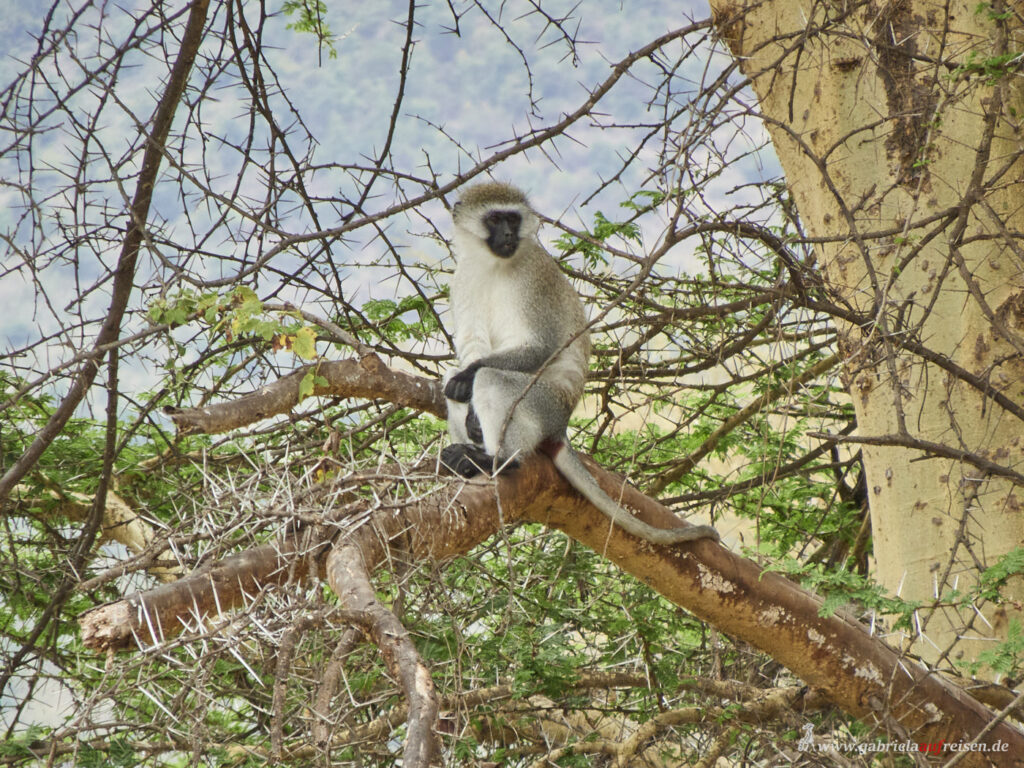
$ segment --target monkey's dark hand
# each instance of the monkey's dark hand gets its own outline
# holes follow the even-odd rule
[[[459,403],[465,403],[470,401],[472,394],[474,380],[477,372],[481,366],[481,362],[475,362],[459,372],[449,379],[445,387],[445,397]]]

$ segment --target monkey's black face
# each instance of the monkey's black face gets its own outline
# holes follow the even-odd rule
[[[494,254],[502,258],[509,258],[514,254],[518,246],[520,237],[519,232],[522,221],[521,213],[514,211],[492,210],[484,217],[483,222],[488,232],[487,245]]]

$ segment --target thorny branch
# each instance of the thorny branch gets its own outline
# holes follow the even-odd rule
[[[848,616],[821,617],[819,598],[708,541],[680,548],[656,547],[609,528],[603,516],[567,488],[546,459],[535,457],[524,464],[512,479],[499,479],[495,494],[487,481],[472,482],[462,489],[449,487],[400,509],[373,513],[334,544],[326,561],[326,577],[345,609],[365,618],[358,623],[381,649],[407,697],[410,724],[407,758],[414,765],[429,765],[436,754],[433,734],[438,707],[428,672],[399,621],[377,601],[369,584],[369,573],[391,557],[389,548],[399,545],[415,558],[444,559],[467,551],[509,523],[523,518],[554,525],[597,550],[668,597],[723,630],[769,652],[845,710],[860,717],[879,717],[881,726],[892,733],[915,732],[923,739],[936,727],[974,735],[986,726],[990,713],[940,679],[904,665],[899,655]],[[238,605],[254,585],[278,583],[321,570],[314,564],[297,572],[293,564],[300,551],[323,552],[325,541],[311,541],[299,534],[279,545],[269,545],[228,559],[207,573],[91,611],[82,618],[84,643],[93,648],[122,648],[140,635],[143,643],[162,642],[179,631],[186,616],[201,622],[206,614]],[[672,527],[679,524],[664,507],[625,484],[606,489],[653,526]],[[884,685],[858,679],[857,670],[868,665],[878,670]],[[1024,737],[1010,726],[995,731],[1024,748]],[[938,724],[920,715],[934,707],[948,715]],[[606,487],[615,480],[591,462],[590,469]],[[890,701],[883,717],[871,701]],[[815,636],[831,638],[827,648],[814,641]]]
[[[988,131],[968,148],[977,161],[957,200],[924,212],[928,154],[942,114],[970,84],[947,40],[925,53],[890,23],[855,29],[862,2],[843,6],[768,44],[780,46],[766,72],[815,42],[865,42],[895,70],[914,62],[934,68],[944,100],[903,106],[820,146],[791,124],[799,113],[790,97],[786,120],[765,118],[751,100],[749,58],[727,59],[713,34],[742,30],[743,18],[694,21],[649,39],[589,70],[584,6],[562,13],[534,1],[522,19],[481,2],[449,8],[455,44],[479,21],[512,47],[528,94],[515,108],[530,118],[478,147],[447,114],[409,114],[439,100],[416,70],[437,38],[428,7],[402,3],[385,69],[396,76],[371,145],[356,146],[352,115],[325,135],[277,48],[275,8],[236,1],[123,12],[109,5],[52,3],[21,72],[2,93],[4,188],[15,196],[0,279],[34,291],[31,333],[9,344],[1,373],[4,494],[0,590],[30,621],[7,625],[12,690],[20,697],[3,726],[17,740],[53,686],[74,688],[75,715],[44,738],[17,742],[40,759],[78,761],[129,748],[139,760],[206,759],[244,731],[230,758],[337,760],[355,744],[368,764],[393,765],[389,738],[407,722],[408,764],[456,745],[501,745],[523,763],[593,752],[625,764],[669,748],[710,765],[742,723],[753,752],[790,750],[785,734],[811,713],[845,727],[819,693],[883,731],[903,735],[1020,740],[1011,723],[986,712],[847,616],[819,617],[822,600],[724,549],[703,545],[677,552],[652,551],[611,530],[538,459],[496,486],[438,481],[434,456],[444,406],[436,376],[451,361],[445,325],[447,198],[465,182],[492,173],[504,178],[544,167],[531,189],[549,226],[543,235],[596,309],[594,371],[573,439],[644,488],[662,489],[701,515],[756,520],[733,536],[771,563],[814,551],[813,563],[867,568],[871,529],[860,445],[901,447],[917,463],[943,458],[1018,483],[1021,467],[1002,452],[963,444],[953,404],[946,435],[922,439],[900,378],[926,366],[949,402],[962,389],[981,394],[980,420],[1024,423],[1017,391],[1021,302],[994,303],[964,256],[974,244],[1001,249],[1009,275],[1022,263],[1022,234],[991,195],[1014,184],[1014,154],[989,148],[1003,133]],[[906,140],[916,124],[934,123],[899,157],[917,191],[901,222],[872,217],[890,188],[845,199],[833,163],[875,133]],[[223,307],[240,284],[259,296],[264,316],[280,310],[320,329],[318,363],[293,367],[272,342],[187,303],[214,294]],[[765,126],[790,134],[823,178],[845,224],[830,232],[811,229],[763,148]],[[977,368],[983,345],[951,352],[924,327],[955,277],[1009,352]],[[839,357],[846,386],[879,369],[894,380],[902,430],[864,435],[828,366]],[[551,96],[531,58],[549,46],[574,65],[586,92],[543,117]],[[821,252],[844,247],[870,271],[863,303],[842,295],[821,271]],[[593,463],[603,485],[654,524],[679,525],[667,510]],[[629,682],[581,703],[567,672],[605,668],[628,669]],[[898,275],[920,268],[929,245],[952,233],[950,258],[931,262],[930,294],[895,292]],[[81,617],[85,643],[142,649],[81,672],[72,623]],[[704,715],[663,681],[699,670],[719,677],[698,690],[718,703]],[[136,78],[140,61],[173,62],[155,112]],[[94,442],[84,426],[102,367],[114,410]],[[524,623],[540,637],[568,638],[555,658],[515,649]],[[653,608],[623,571],[706,620]],[[171,305],[184,295],[189,313],[157,324],[146,313],[157,296]],[[440,144],[406,151],[412,123],[433,127]],[[593,174],[592,188],[548,194],[584,167]],[[1011,8],[997,51],[1013,50],[1021,15]],[[1002,85],[986,125],[1004,120],[1015,93]],[[1019,705],[1015,692],[993,685],[985,701]],[[965,533],[957,546],[986,567],[983,549]],[[542,533],[527,520],[559,528],[590,549]],[[348,609],[324,604],[324,573]],[[935,572],[954,580],[960,564],[951,555]],[[987,499],[965,494],[963,522]],[[100,525],[98,546],[81,533],[84,520]],[[812,685],[803,696],[779,661]],[[853,61],[834,57],[827,63],[860,77]],[[313,396],[299,403],[300,383],[314,374]],[[157,586],[163,567],[188,576]],[[755,681],[745,690],[727,689],[728,677]],[[70,610],[53,585],[76,590]],[[603,148],[616,146],[616,163],[600,165]],[[891,254],[892,269],[875,270],[877,254]],[[869,343],[842,346],[848,328]],[[977,217],[990,222],[990,233],[965,227]],[[837,648],[861,662],[853,672]],[[565,149],[586,146],[581,163]],[[487,707],[511,697],[521,707]]]
[[[134,285],[138,254],[147,236],[146,229],[153,192],[171,125],[186,87],[203,35],[210,0],[192,0],[182,43],[163,93],[154,113],[133,198],[127,212],[126,230],[114,274],[109,309],[93,344],[97,357],[102,354],[100,350],[117,340]],[[100,368],[94,357],[85,361],[74,376],[73,384],[53,414],[15,464],[0,477],[0,499],[4,499],[60,433],[90,388]]]

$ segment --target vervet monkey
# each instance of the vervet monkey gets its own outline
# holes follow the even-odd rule
[[[572,412],[583,394],[590,346],[586,320],[580,298],[554,260],[545,252],[538,239],[539,220],[521,191],[504,183],[485,183],[468,188],[454,208],[454,249],[457,260],[451,291],[455,346],[462,368],[445,378],[451,445],[442,450],[442,462],[453,471],[468,478],[480,472],[515,466],[517,456],[543,450],[570,484],[612,521],[630,534],[656,544],[668,545],[704,538],[718,539],[717,531],[706,525],[669,529],[656,529],[625,511],[602,490],[567,442],[566,429]]]

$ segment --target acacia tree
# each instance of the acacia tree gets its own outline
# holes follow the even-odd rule
[[[1020,623],[1024,583],[1017,577],[1003,594],[1009,601],[963,603],[954,598],[1024,539],[1024,513],[1019,500],[1024,439],[1021,422],[1024,393],[1024,289],[1021,234],[1024,230],[1024,156],[1020,153],[1024,96],[1018,73],[1024,49],[1021,9],[1001,3],[896,2],[883,5],[857,3],[838,8],[815,5],[809,19],[801,3],[714,3],[718,26],[751,81],[806,230],[814,240],[828,290],[843,312],[832,310],[858,430],[843,440],[862,446],[878,580],[892,591],[929,605],[907,639],[917,653],[936,663],[965,657],[972,660]]]
[[[369,159],[312,129],[275,53],[286,23],[344,59],[348,37],[332,37],[318,4],[285,2],[285,19],[262,6],[196,1],[173,13],[158,3],[127,13],[55,4],[45,18],[34,53],[4,92],[5,172],[11,191],[4,290],[34,289],[38,326],[12,345],[3,377],[3,600],[6,763],[263,764],[268,757],[298,764],[677,764],[718,759],[830,761],[813,745],[962,741],[1017,751],[955,755],[966,764],[1009,764],[1024,748],[1009,687],[970,687],[990,710],[949,679],[983,671],[1015,680],[1020,664],[1011,618],[1020,526],[981,513],[1014,506],[1017,394],[1012,277],[994,285],[984,258],[1010,273],[1021,247],[1010,190],[1020,150],[1012,140],[1015,13],[998,7],[975,17],[972,42],[995,57],[970,56],[966,43],[927,52],[864,30],[909,18],[925,32],[966,16],[856,6],[812,16],[733,6],[650,39],[612,64],[555,120],[541,115],[542,50],[557,45],[571,62],[585,61],[576,19],[535,3],[515,21],[486,4],[405,9],[392,52],[396,91]],[[591,122],[621,141],[621,163],[580,197],[579,213],[549,219],[545,238],[592,307],[595,359],[572,438],[605,488],[653,525],[677,525],[669,511],[715,520],[727,541],[658,549],[621,534],[564,486],[546,459],[530,458],[511,476],[468,484],[437,474],[445,414],[437,377],[452,361],[444,311],[450,263],[446,208],[464,182],[528,169],[524,160],[562,162]],[[470,47],[476,28],[491,29],[520,59],[529,123],[480,153],[450,126],[436,128],[455,156],[443,170],[432,151],[413,161],[402,143],[409,105],[437,86],[414,77],[417,35]],[[961,492],[957,538],[932,592],[908,577],[901,599],[891,574],[911,569],[916,552],[874,549],[925,478]],[[961,658],[955,622],[928,667],[884,639],[937,638],[935,617],[958,607],[991,623],[1006,641]],[[935,172],[942,104],[953,115],[983,109],[967,185]],[[787,178],[749,181],[765,127],[778,149]],[[958,300],[979,314],[963,333],[937,323]],[[910,177],[937,202],[904,210]],[[908,101],[861,98],[871,78]],[[59,723],[38,714],[61,695],[71,698]],[[828,110],[815,108],[828,74],[836,77]],[[940,120],[922,134],[918,97]],[[868,52],[837,57],[835,40]],[[929,432],[935,400],[947,422]],[[942,751],[897,759],[947,761]],[[876,563],[888,593],[871,583]],[[716,34],[738,55],[723,57]]]

